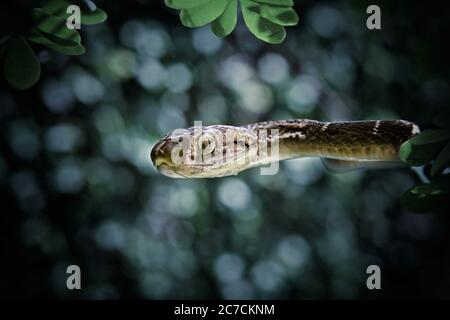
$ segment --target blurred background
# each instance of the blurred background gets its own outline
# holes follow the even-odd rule
[[[450,106],[448,43],[450,13],[438,4],[406,1],[377,1],[382,13],[382,30],[368,31],[366,8],[373,2],[297,0],[294,6],[300,18],[299,26],[287,28],[287,39],[280,45],[268,45],[253,37],[239,18],[237,29],[225,39],[216,38],[208,27],[190,30],[181,25],[177,11],[165,7],[163,1],[136,0],[132,1],[98,1],[98,5],[108,13],[108,20],[101,25],[83,27],[81,31],[87,53],[78,57],[65,56],[34,45],[42,66],[42,75],[36,86],[24,91],[15,90],[2,79],[0,86],[0,136],[1,254],[0,295],[5,298],[70,298],[103,299],[130,298],[167,299],[223,298],[227,299],[450,298],[450,217],[442,213],[414,214],[402,210],[398,196],[420,179],[410,168],[333,174],[326,171],[317,158],[282,161],[278,175],[261,176],[256,168],[235,176],[220,179],[174,180],[157,173],[148,156],[154,143],[171,130],[193,125],[193,120],[202,120],[204,124],[242,124],[273,119],[308,118],[320,120],[399,119],[414,121],[426,128],[434,114]],[[82,290],[66,290],[66,267],[72,264],[81,266]],[[366,268],[373,263],[381,266],[382,290],[368,291]]]

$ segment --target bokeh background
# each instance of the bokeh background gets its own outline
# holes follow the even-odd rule
[[[106,23],[81,29],[87,54],[71,58],[34,45],[44,70],[38,84],[26,91],[14,90],[3,79],[0,88],[0,167],[1,225],[0,295],[5,298],[63,298],[110,299],[123,298],[174,299],[195,298],[253,299],[392,298],[450,298],[450,218],[444,213],[413,214],[402,210],[398,196],[421,178],[411,169],[360,171],[341,174],[328,173],[317,159],[302,159],[283,162],[277,175],[261,176],[256,168],[234,177],[203,180],[174,180],[156,173],[148,154],[156,141],[173,129],[191,126],[196,119],[206,124],[242,124],[273,119],[308,118],[321,120],[404,119],[428,126],[433,115],[449,107],[449,11],[434,2],[376,1],[382,11],[382,30],[370,31],[366,29],[367,1],[338,1],[296,0],[295,8],[300,17],[299,26],[287,29],[287,38],[282,45],[267,45],[252,36],[241,21],[231,36],[220,40],[208,28],[188,29],[180,24],[176,11],[166,8],[162,1],[97,1],[109,16]],[[82,269],[82,290],[66,290],[66,266],[77,263]],[[366,287],[366,268],[373,263],[382,267],[382,290],[369,291]]]

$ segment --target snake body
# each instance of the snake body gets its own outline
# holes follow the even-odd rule
[[[192,127],[181,131],[175,131],[167,135],[156,144],[151,152],[151,159],[158,170],[169,177],[187,178],[219,177],[235,174],[252,167],[270,163],[275,161],[301,157],[317,157],[343,163],[389,163],[399,161],[398,153],[401,144],[420,131],[414,123],[403,120],[379,120],[357,121],[325,122],[304,119],[259,122],[238,127],[222,125],[217,125],[202,127]],[[192,161],[207,153],[208,161]],[[174,154],[178,155],[179,160],[174,162]]]

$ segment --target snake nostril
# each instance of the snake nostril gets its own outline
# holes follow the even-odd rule
[[[156,168],[164,164],[169,165],[171,164],[170,155],[170,145],[163,141],[160,141],[153,147],[150,153],[151,160],[153,164]]]
[[[151,160],[154,165],[155,165],[155,162],[157,158],[157,154],[160,152],[162,152],[161,148],[161,144],[159,143],[155,145],[152,149],[150,153]]]

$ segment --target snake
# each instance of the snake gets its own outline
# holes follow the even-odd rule
[[[400,145],[421,131],[415,123],[404,120],[372,120],[327,122],[307,119],[290,119],[254,123],[240,126],[222,125],[196,126],[185,129],[174,130],[155,143],[150,153],[151,160],[158,171],[166,176],[174,178],[213,178],[234,175],[250,168],[278,163],[278,161],[304,157],[320,157],[328,169],[335,171],[345,171],[353,169],[376,167],[384,167],[400,164],[399,153]]]

